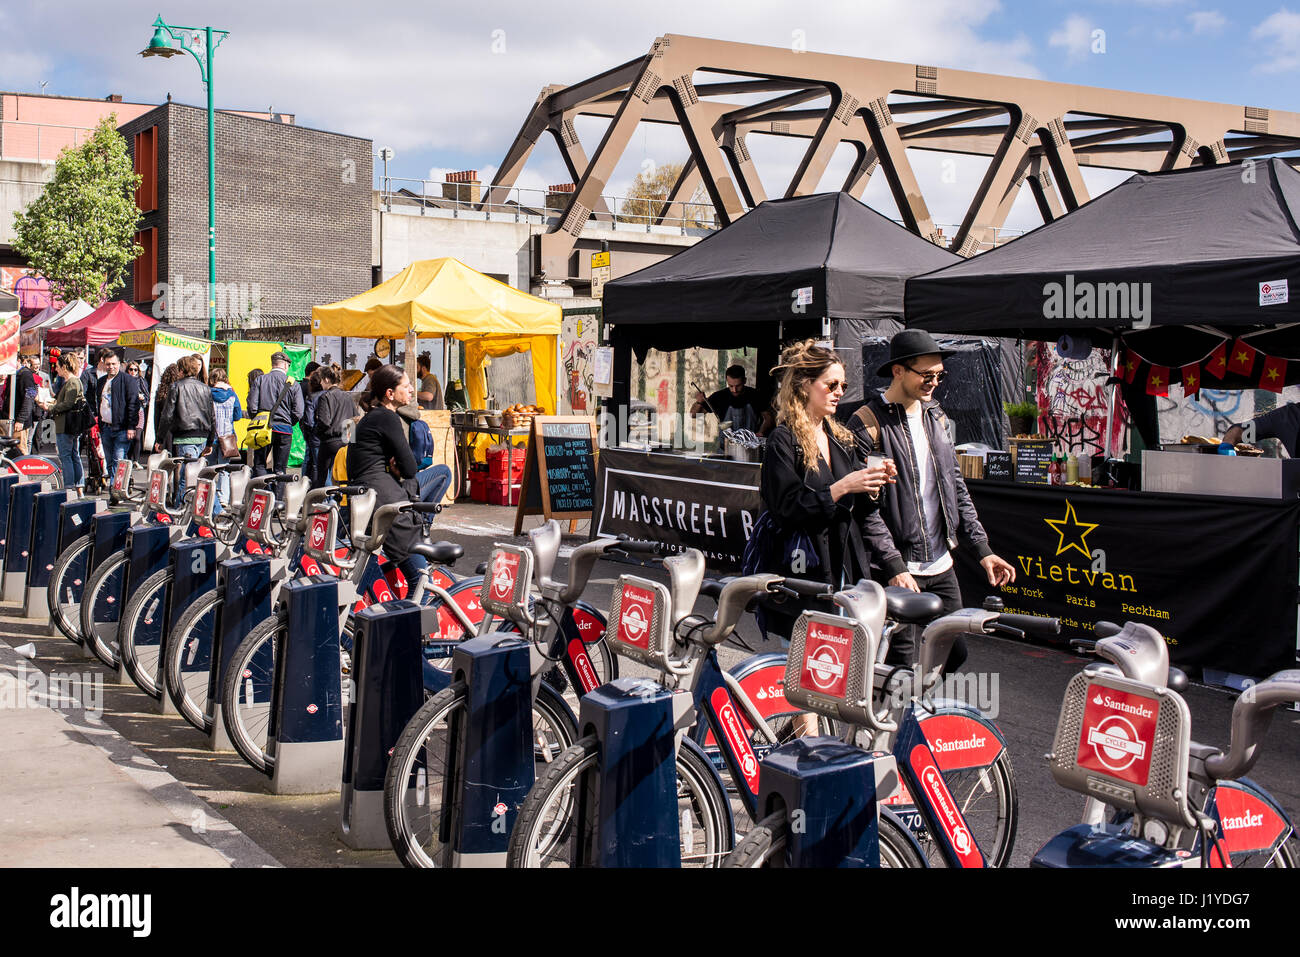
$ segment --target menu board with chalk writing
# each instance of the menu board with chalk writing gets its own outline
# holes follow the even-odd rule
[[[1049,484],[1049,466],[1056,449],[1054,440],[1049,439],[1016,441],[1015,481],[1030,484]]]
[[[514,533],[519,535],[524,515],[542,514],[545,518],[591,518],[594,503],[597,437],[595,418],[586,416],[535,416],[532,421],[527,456]]]

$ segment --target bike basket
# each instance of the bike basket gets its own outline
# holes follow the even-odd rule
[[[672,607],[668,588],[660,583],[630,575],[620,576],[613,596],[605,638],[615,653],[665,672],[670,671],[669,662],[674,646],[672,631]]]
[[[149,487],[147,502],[150,509],[159,510],[165,510],[168,486],[167,475],[163,470],[154,470],[149,473]]]
[[[514,621],[521,619],[523,609],[527,608],[529,585],[533,575],[534,558],[531,550],[511,545],[497,545],[490,554],[482,586],[480,602],[485,612]]]
[[[130,491],[133,467],[132,463],[128,460],[122,460],[117,464],[111,486],[111,491],[117,498],[124,498]]]
[[[275,494],[266,489],[257,489],[250,495],[244,519],[244,536],[262,545],[273,546],[277,543],[270,536],[270,521],[276,506]]]
[[[216,501],[215,485],[212,478],[199,478],[195,484],[195,493],[193,502],[194,518],[202,524],[211,527],[213,509]]]
[[[1114,675],[1083,672],[1075,675],[1067,687],[1051,752],[1048,756],[1050,772],[1060,786],[1097,798],[1107,804],[1184,827],[1196,824],[1187,803],[1190,732],[1190,713],[1184,700],[1175,692]]]
[[[336,509],[328,507],[312,511],[308,518],[303,544],[303,549],[306,554],[317,561],[327,565],[335,565],[338,560],[336,552],[338,513]]]
[[[866,624],[853,619],[822,612],[805,611],[793,626],[785,674],[785,697],[788,704],[845,721],[861,724],[873,724],[871,706],[875,643]]]

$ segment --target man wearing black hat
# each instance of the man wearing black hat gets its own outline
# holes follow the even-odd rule
[[[945,614],[964,606],[950,551],[960,545],[975,551],[993,587],[1014,581],[1014,568],[992,552],[961,475],[944,414],[932,394],[944,377],[943,351],[925,330],[904,330],[891,339],[889,359],[877,371],[877,376],[893,378],[887,391],[873,395],[849,420],[862,453],[892,458],[898,471],[897,482],[882,489],[881,507],[866,519],[866,540],[872,551],[872,561],[888,584],[941,595]],[[896,628],[887,663],[913,665],[920,627]],[[959,638],[949,657],[946,670],[955,670],[967,656],[964,642]]]
[[[302,420],[305,412],[302,389],[289,387],[288,378],[289,358],[285,353],[278,351],[271,356],[271,371],[260,377],[249,395],[249,409],[254,415],[263,411],[270,411],[272,473],[279,474],[286,473],[292,438],[293,425]],[[254,453],[254,475],[267,474],[263,449]]]

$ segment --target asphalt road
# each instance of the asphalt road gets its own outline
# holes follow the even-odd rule
[[[31,641],[36,647],[35,665],[46,671],[105,671],[105,720],[282,864],[292,866],[397,867],[396,858],[388,851],[353,852],[339,838],[339,795],[280,797],[268,792],[268,780],[233,754],[206,751],[205,740],[180,717],[157,715],[147,697],[133,686],[118,685],[99,663],[82,660],[79,649],[61,637],[48,637],[45,624],[13,618],[0,612],[0,633],[12,646]],[[1006,736],[1018,786],[1020,818],[1012,865],[1022,866],[1049,837],[1080,819],[1082,797],[1059,789],[1051,780],[1042,756],[1050,748],[1064,687],[1085,661],[1058,649],[993,638],[970,640],[970,657],[964,670],[988,675],[983,687],[996,690],[997,721]],[[1288,710],[1276,713],[1253,777],[1274,795],[1294,818],[1300,810],[1300,714]],[[462,544],[467,550],[458,570],[472,574],[475,564],[485,559],[494,541],[515,540],[501,523],[505,509],[464,512],[458,505],[455,523],[445,516],[437,535]],[[1185,695],[1193,720],[1193,737],[1204,742],[1227,746],[1234,693],[1194,685]],[[585,598],[607,609],[612,585],[627,566],[603,561],[596,568]],[[756,650],[780,650],[778,642],[757,643],[757,625],[747,618],[736,631]],[[721,651],[726,666],[750,654],[745,648],[727,646]],[[712,602],[701,599],[700,610],[712,609]],[[635,666],[624,666],[623,674],[636,673]]]

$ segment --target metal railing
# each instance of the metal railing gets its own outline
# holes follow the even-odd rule
[[[0,121],[0,160],[47,162],[56,160],[62,149],[81,146],[94,133],[95,127],[78,126],[5,119]],[[35,155],[31,154],[26,144],[35,141]],[[10,128],[21,128],[14,132]]]
[[[572,193],[554,193],[546,190],[451,182],[438,180],[380,176],[379,198],[385,212],[446,218],[525,223],[559,227]],[[592,210],[585,227],[591,228],[686,235],[703,235],[720,228],[712,203],[674,202],[664,211],[665,201],[602,195],[603,206]],[[979,243],[981,252],[1024,234],[1022,229],[1000,227],[993,230],[993,241]],[[945,247],[949,247],[960,226],[953,224],[936,224]],[[497,193],[494,203],[486,201]]]

